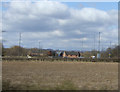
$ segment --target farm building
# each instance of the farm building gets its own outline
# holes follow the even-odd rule
[[[28,55],[33,56],[46,56],[46,54],[44,53],[31,53]]]
[[[66,58],[64,57],[69,58],[76,58],[80,57],[80,52],[73,52],[75,51],[70,52],[64,51],[63,54],[63,58]]]
[[[33,56],[46,56],[47,55],[47,51],[43,50],[39,51],[40,50],[33,50],[35,49],[31,50],[28,52],[28,55]]]
[[[80,53],[81,52],[69,51],[49,51],[48,54],[48,56],[58,57],[69,58],[79,58],[81,56]]]

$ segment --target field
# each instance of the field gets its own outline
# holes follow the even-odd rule
[[[32,61],[3,61],[2,65],[3,75],[3,89],[6,90],[117,90],[118,88],[118,63],[106,62],[60,62],[50,62]]]

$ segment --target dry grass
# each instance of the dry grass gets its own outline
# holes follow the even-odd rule
[[[3,89],[9,90],[13,89],[20,90],[24,89],[25,90],[67,90],[90,90],[117,90],[118,88],[118,63],[114,63],[94,62],[42,62],[38,61],[34,62],[30,61],[24,62],[19,62],[15,61],[9,62],[9,61],[7,62],[3,62]]]

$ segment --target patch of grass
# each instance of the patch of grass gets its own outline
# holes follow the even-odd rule
[[[101,86],[100,89],[101,90],[109,90],[107,86],[108,85],[103,85],[105,86]]]
[[[79,88],[70,80],[66,80],[61,83],[61,84],[54,86],[56,87],[44,86],[45,87],[38,85],[28,85],[30,84],[24,85],[24,88],[23,85],[16,84],[16,85],[11,84],[11,81],[9,80],[7,80],[3,82],[3,90],[76,90]]]
[[[18,85],[15,85],[11,84],[11,81],[7,79],[7,80],[2,82],[2,90],[17,90],[21,89],[20,86],[21,85],[16,84]]]
[[[70,80],[66,80],[64,81],[59,85],[58,85],[53,89],[58,90],[77,90],[79,88]]]

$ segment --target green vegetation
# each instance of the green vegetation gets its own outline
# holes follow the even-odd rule
[[[59,85],[58,85],[53,89],[60,90],[75,90],[80,89],[76,86],[78,85],[76,85],[70,80],[66,80],[64,81]]]
[[[91,88],[89,88],[87,84],[83,86],[80,88],[79,89],[78,85],[75,85],[74,82],[73,82],[70,80],[65,80],[59,84],[54,86],[44,86],[29,84],[27,83],[23,85],[21,84],[13,84],[9,81],[11,80],[5,80],[7,81],[3,81],[3,91],[6,90],[97,90],[97,89],[93,87]],[[108,87],[105,85],[102,86],[98,89],[101,90],[105,90],[105,92],[107,92],[108,89],[109,91],[109,87]]]
[[[2,46],[2,55],[5,56],[26,56],[32,54],[30,53],[37,54],[36,56],[41,56],[39,55],[43,56],[41,57],[48,56],[48,51],[50,51],[46,49],[45,51],[45,49],[31,48],[30,49],[17,46],[14,46],[10,48],[4,48],[4,46]],[[120,55],[120,51],[119,53],[120,49],[120,46],[116,46],[112,48],[109,48],[103,51],[102,49],[101,54],[101,58],[109,58],[109,53],[110,55],[111,53],[110,58],[118,58]],[[91,51],[81,52],[81,55],[86,58],[89,58],[91,56],[97,56],[98,51],[95,50]]]
[[[26,85],[18,84],[12,84],[10,80],[7,80],[3,81],[3,90],[25,90],[23,89],[30,90],[76,90],[79,88],[70,80],[65,80],[61,83],[60,84],[53,87],[49,86],[45,86],[35,85],[27,84],[26,82]]]

